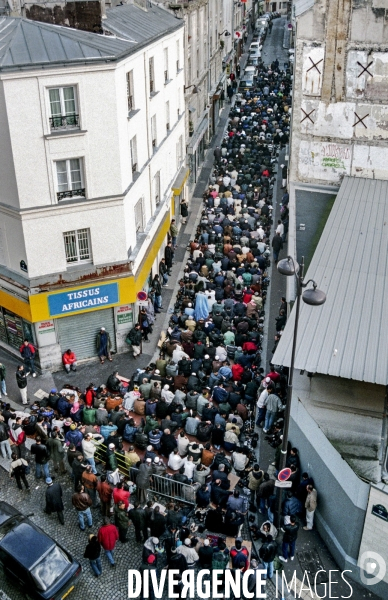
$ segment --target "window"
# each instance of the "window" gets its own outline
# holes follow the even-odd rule
[[[143,197],[139,199],[135,205],[134,209],[135,215],[135,221],[136,233],[145,231],[144,230],[144,201]]]
[[[134,173],[138,171],[137,147],[137,140],[135,135],[130,141],[131,161],[132,173]]]
[[[133,71],[131,71],[126,74],[126,76],[127,94],[128,112],[135,110],[134,95],[134,94]]]
[[[177,115],[178,119],[180,118],[181,108],[181,89],[179,88],[177,92]]]
[[[199,49],[197,49],[196,58],[196,65],[197,69],[196,73],[197,79],[199,76],[200,62],[200,58]]]
[[[179,39],[176,43],[176,69],[177,73],[179,72],[180,68],[180,44]]]
[[[158,171],[155,175],[153,180],[154,186],[153,184],[154,192],[154,196],[155,204],[157,205],[159,204],[161,199],[160,194],[160,171]]]
[[[50,121],[50,125],[51,129],[75,128],[79,127],[79,116],[77,113],[76,94],[74,86],[69,86],[70,87],[53,88],[49,90],[50,110],[51,114]]]
[[[205,71],[207,67],[208,53],[207,48],[207,44],[205,41],[204,48],[204,67]]]
[[[81,159],[69,159],[69,160],[56,161],[57,181],[58,190],[57,193],[57,199],[62,200],[66,198],[79,197],[85,197],[85,189],[83,185],[83,180],[82,176],[81,163]]]
[[[166,125],[167,133],[170,129],[170,104],[168,100],[165,105],[166,117]]]
[[[188,61],[188,82],[191,83],[191,59],[189,56]]]
[[[151,131],[152,147],[155,148],[156,148],[157,144],[157,138],[156,119],[156,115],[154,115],[151,119]]]
[[[66,232],[63,235],[64,239],[66,262],[70,263],[91,262],[90,239],[90,230],[85,228]]]
[[[169,80],[169,76],[168,59],[168,48],[165,48],[164,51],[164,81],[166,84]]]
[[[176,145],[177,166],[177,169],[179,169],[181,165],[183,158],[183,136],[180,136],[178,141]]]
[[[153,57],[149,59],[149,78],[150,94],[153,94],[155,91],[155,87],[154,68],[154,59]]]

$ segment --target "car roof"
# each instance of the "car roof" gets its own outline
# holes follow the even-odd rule
[[[56,545],[54,541],[43,532],[33,526],[31,522],[26,521],[19,524],[8,533],[4,537],[0,542],[0,548],[14,558],[20,564],[28,570],[29,570],[52,548]]]
[[[18,510],[9,504],[3,501],[0,501],[0,526],[10,519],[10,518],[21,514]]]

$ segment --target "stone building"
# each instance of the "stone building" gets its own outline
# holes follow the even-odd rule
[[[338,186],[345,175],[382,179],[388,179],[388,65],[388,51],[387,47],[388,23],[386,18],[387,2],[383,0],[366,0],[362,2],[354,0],[295,0],[294,5],[295,49],[295,77],[289,176],[290,182],[309,182],[320,186],[331,185]]]

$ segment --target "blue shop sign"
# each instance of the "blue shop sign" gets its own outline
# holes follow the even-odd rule
[[[118,283],[111,283],[94,287],[90,287],[49,295],[48,300],[50,316],[60,316],[70,314],[76,312],[80,312],[93,310],[119,303]]]

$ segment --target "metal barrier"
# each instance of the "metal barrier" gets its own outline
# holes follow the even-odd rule
[[[191,485],[176,481],[171,478],[153,474],[148,491],[149,493],[176,501],[179,501],[192,506],[196,505],[196,494],[199,484],[191,484]],[[131,466],[130,461],[126,458],[125,454],[115,451],[115,455],[120,474],[130,477],[135,484],[138,471],[137,467]],[[95,459],[100,460],[104,465],[106,464],[107,444],[99,444],[95,443],[96,446]]]

